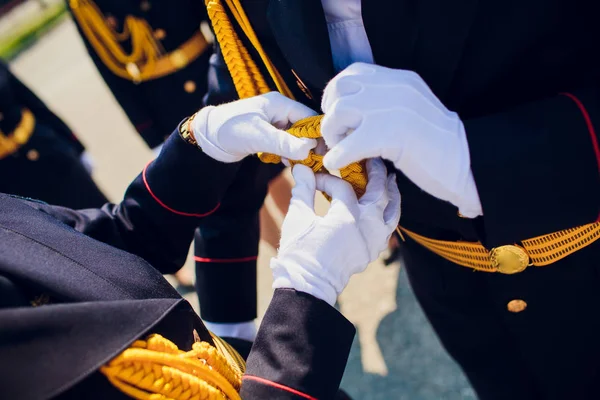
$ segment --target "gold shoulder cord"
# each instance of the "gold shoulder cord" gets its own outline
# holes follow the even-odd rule
[[[214,347],[206,342],[195,342],[189,352],[182,351],[172,342],[155,333],[144,340],[138,340],[106,365],[100,368],[100,372],[105,375],[113,385],[124,393],[137,400],[184,400],[195,399],[218,400],[241,400],[239,393],[242,375],[245,370],[244,361],[234,349],[219,338],[213,336],[218,347]]]
[[[520,245],[503,246],[490,250],[486,249],[481,243],[445,241],[427,238],[399,226],[398,234],[405,234],[434,253],[456,264],[477,270],[510,274],[522,271],[529,265],[541,266],[553,263],[594,242],[600,238],[600,222],[586,225],[522,241]],[[205,0],[211,22],[240,99],[267,92],[269,88],[256,65],[241,41],[229,19],[221,0]],[[277,88],[284,95],[293,98],[292,94],[263,49],[241,5],[239,0],[225,0],[226,5],[247,38],[259,55]],[[343,179],[351,183],[358,196],[362,195],[366,187],[367,178],[363,162],[348,166],[340,171]],[[320,137],[319,127],[322,116],[316,116],[298,122],[288,130],[293,136],[315,138]],[[293,162],[307,165],[315,171],[323,169],[321,156],[311,153],[307,159]],[[275,163],[280,162],[280,157],[268,154],[259,154],[262,161]]]

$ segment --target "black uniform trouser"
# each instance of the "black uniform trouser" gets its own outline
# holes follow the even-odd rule
[[[259,212],[267,195],[269,182],[280,174],[284,165],[264,164],[255,157],[248,157],[243,161],[236,178],[229,189],[219,209],[213,214],[202,219],[195,236],[196,288],[200,304],[200,315],[205,321],[227,323],[251,321],[257,317],[257,279],[256,262],[260,237]]]
[[[552,265],[541,267],[531,267],[515,275],[480,272],[456,265],[439,257],[407,238],[405,253],[406,268],[415,294],[446,349],[461,366],[481,400],[600,399],[600,241],[585,248]],[[507,303],[514,299],[521,299],[527,303],[527,308],[518,314],[507,311]]]
[[[29,141],[15,153],[0,160],[0,192],[38,199],[51,204],[77,209],[101,207],[107,200],[95,183],[80,161],[78,152],[74,150],[72,145],[60,137],[54,134],[51,129],[38,124],[35,129]]]

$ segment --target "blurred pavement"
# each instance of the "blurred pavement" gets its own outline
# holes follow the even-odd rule
[[[458,368],[441,347],[417,304],[398,262],[386,268],[381,262],[376,262],[364,273],[354,278],[340,299],[340,310],[359,328],[342,386],[357,400],[401,399],[420,400],[459,400],[476,398],[468,383]],[[58,114],[70,125],[86,146],[95,161],[95,179],[112,201],[118,201],[129,183],[153,155],[137,134],[103,82],[88,57],[71,20],[67,19],[11,63],[12,70],[25,82]],[[267,242],[261,242],[259,261],[259,308],[262,316],[272,295],[268,261],[276,252]],[[185,296],[196,307],[196,295]],[[266,205],[275,214],[272,201],[267,199]],[[327,207],[323,200],[319,205],[321,211]],[[189,261],[185,268],[193,268]]]

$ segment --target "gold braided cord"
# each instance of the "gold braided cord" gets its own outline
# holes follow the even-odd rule
[[[205,342],[195,342],[189,352],[182,351],[172,342],[159,335],[151,335],[145,340],[138,340],[106,365],[99,369],[117,389],[138,400],[240,400],[239,392],[241,385],[241,368],[229,361],[227,356],[218,349]],[[229,347],[229,358],[236,351]]]
[[[523,248],[529,257],[531,264],[537,266],[543,266],[551,264],[591,244],[600,238],[600,223],[596,222],[570,229],[564,230],[522,241]],[[497,267],[493,265],[489,251],[479,242],[446,241],[428,238],[401,227],[401,231],[416,242],[436,254],[454,263],[480,271],[493,272],[498,272]]]
[[[225,0],[236,21],[237,21],[245,35],[258,53],[265,66],[273,80],[279,92],[288,97],[294,99],[293,94],[264,50],[256,35],[244,10],[239,1],[240,0]]]
[[[264,78],[237,34],[220,0],[206,0],[206,5],[216,38],[220,46],[224,59],[234,83],[239,98],[246,98],[269,92],[270,90]],[[259,54],[272,79],[281,93],[290,98],[295,98],[283,79],[264,51],[241,5],[238,0],[225,0],[229,9],[247,38]],[[341,177],[352,185],[358,197],[362,196],[366,190],[367,180],[367,175],[364,161],[352,164],[340,170]],[[322,116],[315,116],[296,122],[286,131],[296,137],[309,138],[321,138],[320,127]],[[325,171],[322,161],[323,157],[311,151],[307,159],[303,160],[290,160],[291,165],[300,164],[306,165],[316,172]],[[281,157],[272,154],[258,153],[260,160],[266,163],[281,163]]]
[[[228,17],[225,9],[219,1],[211,0],[207,0],[206,4],[209,18],[212,24],[215,36],[220,46],[222,54],[235,86],[237,93],[240,98],[246,98],[269,92],[269,88],[266,82],[262,76],[257,66],[252,59],[247,50],[243,45]]]
[[[155,39],[151,28],[145,20],[131,16],[127,16],[124,21],[123,32],[118,32],[108,25],[104,16],[92,0],[70,0],[70,6],[74,16],[86,37],[104,64],[116,75],[126,79],[131,79],[133,75],[139,74],[139,80],[145,80],[151,73],[157,60],[165,51]],[[129,53],[125,52],[119,43],[130,38],[133,51]],[[143,63],[141,71],[132,71],[132,69],[138,68]]]
[[[600,223],[593,223],[578,227],[560,231],[550,234],[540,236],[522,241],[523,244],[528,253],[533,264],[539,266],[548,265],[559,260],[592,243],[600,238]]]
[[[216,347],[219,351],[226,359],[229,365],[234,368],[238,375],[241,376],[245,373],[246,368],[245,361],[239,353],[228,343],[219,337],[210,332],[211,336]]]
[[[340,177],[351,184],[358,198],[364,194],[367,184],[367,176],[365,162],[363,161],[358,163],[354,163],[340,169]],[[301,120],[291,126],[287,131],[289,133],[296,137],[309,138],[320,138],[320,126],[323,116],[319,115]],[[308,166],[315,172],[324,171],[323,162],[323,156],[312,151],[305,160],[297,161],[290,160],[290,165],[300,164]],[[266,163],[277,163],[281,162],[281,158],[276,155],[264,153],[260,153],[259,158]]]
[[[23,145],[28,142],[35,129],[35,117],[29,109],[23,108],[21,119],[19,123],[12,132],[6,135],[0,130],[0,159],[14,153]]]
[[[167,54],[159,41],[155,39],[152,27],[143,19],[132,16],[127,16],[124,21],[123,32],[117,32],[107,23],[106,19],[100,10],[92,0],[69,0],[70,7],[83,33],[101,60],[111,72],[120,77],[137,83],[162,77],[173,73],[185,67],[192,61],[201,55],[208,46],[208,42],[199,30],[189,39],[183,43],[174,51]],[[128,54],[122,47],[120,43],[130,39],[132,51]]]

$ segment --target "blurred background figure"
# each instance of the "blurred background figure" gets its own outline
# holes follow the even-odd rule
[[[6,64],[0,62],[0,192],[39,199],[49,203],[78,209],[98,207],[106,202],[106,198],[91,178],[92,163],[83,146],[68,126],[48,108],[35,94],[13,75]]]

